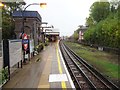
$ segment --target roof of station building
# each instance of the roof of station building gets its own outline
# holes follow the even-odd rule
[[[40,14],[36,11],[14,11],[12,15],[14,19],[15,18],[23,18],[21,17],[30,18],[38,18],[38,20],[42,21],[42,18]]]

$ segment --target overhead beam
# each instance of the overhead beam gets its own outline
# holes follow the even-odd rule
[[[48,33],[61,33],[59,32],[45,32]]]
[[[57,32],[46,32],[45,35],[59,35],[61,33]]]
[[[48,22],[43,22],[40,24],[48,24]]]
[[[53,28],[51,26],[47,27],[48,26],[44,27],[39,27],[42,28]]]

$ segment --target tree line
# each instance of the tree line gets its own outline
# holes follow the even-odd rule
[[[104,2],[94,2],[90,8],[90,13],[88,18],[86,18],[86,23],[89,27],[87,31],[84,34],[84,42],[88,43],[89,44],[93,44],[101,46],[105,46],[115,48],[120,48],[120,0],[113,0],[109,2],[107,0]]]

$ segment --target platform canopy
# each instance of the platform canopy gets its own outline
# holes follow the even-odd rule
[[[23,18],[24,15],[24,18],[37,18],[41,23],[42,19],[42,18],[40,14],[36,11],[22,11],[24,12],[18,11],[14,11],[12,15],[14,19],[15,18]]]
[[[44,33],[46,34],[44,35],[59,35],[60,33],[58,29],[53,28],[51,29],[45,29]]]
[[[61,33],[59,32],[45,32],[45,35],[59,35]]]
[[[24,0],[0,0],[0,2],[4,3],[2,4],[12,3],[21,4],[25,5],[26,4]]]

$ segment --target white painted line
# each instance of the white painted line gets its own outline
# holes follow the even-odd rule
[[[64,61],[60,50],[61,49],[57,48],[59,49],[60,57],[62,61],[64,67],[69,80],[71,87],[75,90],[75,87],[72,80],[70,75],[68,71]]]
[[[57,82],[68,81],[66,74],[50,74],[49,77],[49,82]]]

